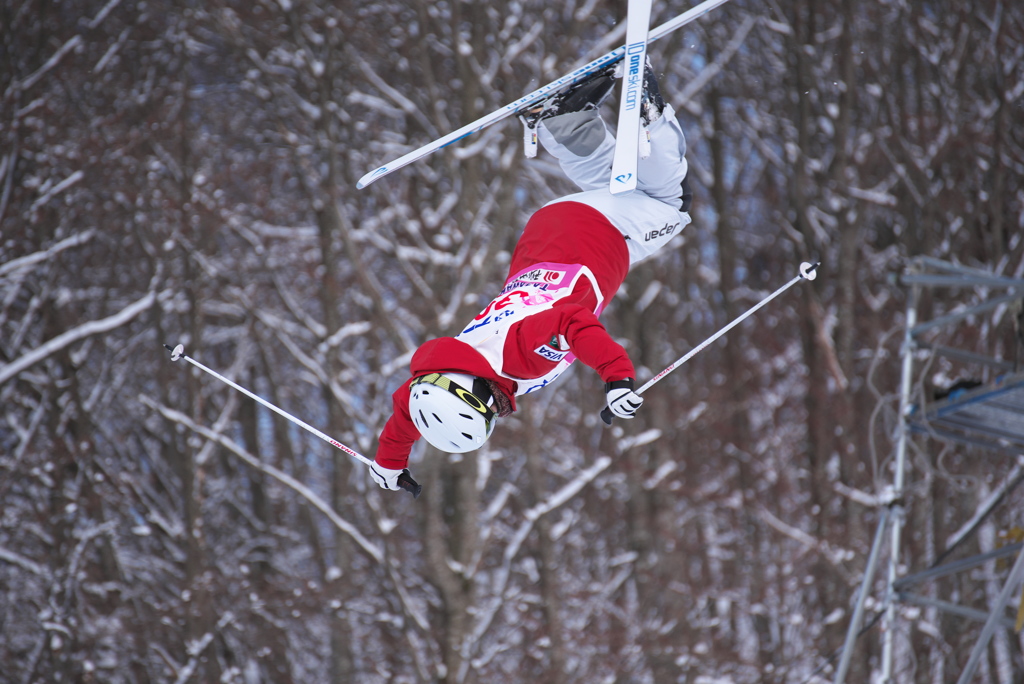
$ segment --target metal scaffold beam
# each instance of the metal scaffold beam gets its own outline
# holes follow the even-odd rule
[[[940,565],[1001,504],[1024,479],[1024,374],[1014,361],[990,358],[971,350],[958,350],[921,341],[921,335],[1024,301],[1024,280],[1000,276],[986,271],[921,256],[913,260],[899,281],[907,290],[906,324],[901,350],[899,411],[892,484],[880,499],[881,514],[833,682],[843,684],[851,664],[853,648],[863,621],[864,606],[880,564],[887,563],[885,586],[882,604],[883,628],[880,682],[894,684],[899,676],[896,670],[897,603],[928,607],[985,623],[957,684],[967,684],[974,675],[997,628],[1015,627],[1006,614],[1006,604],[1024,582],[1024,543],[1011,544],[999,549]],[[1016,461],[1001,485],[947,541],[946,548],[926,570],[899,578],[903,528],[905,524],[908,442],[915,435],[927,435],[947,442],[981,447],[996,453],[1012,454]],[[988,612],[935,597],[910,592],[912,586],[961,572],[1014,554],[1018,556],[998,598]],[[922,398],[920,406],[913,403],[915,355],[924,350],[959,361],[983,366],[997,377],[985,383],[978,382],[932,401]],[[923,290],[936,288],[1003,290],[973,304],[961,306],[925,321],[919,321],[919,306]],[[887,547],[889,552],[884,561],[882,551]]]

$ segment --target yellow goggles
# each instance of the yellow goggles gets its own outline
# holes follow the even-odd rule
[[[423,383],[433,385],[454,395],[460,399],[472,409],[483,416],[489,425],[496,413],[480,397],[440,373],[432,373],[414,379],[409,387]]]

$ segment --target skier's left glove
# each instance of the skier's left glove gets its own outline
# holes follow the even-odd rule
[[[401,489],[398,483],[398,478],[405,471],[402,469],[393,469],[385,468],[375,462],[369,467],[373,480],[383,489],[395,491]]]
[[[609,410],[616,416],[626,419],[632,419],[643,402],[643,398],[634,392],[634,381],[631,377],[627,379],[610,382],[605,384],[606,399]]]

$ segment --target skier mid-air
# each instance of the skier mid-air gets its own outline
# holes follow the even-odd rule
[[[374,480],[384,489],[403,489],[418,497],[422,489],[406,469],[413,444],[421,437],[442,451],[459,454],[479,448],[489,437],[498,418],[516,411],[515,397],[551,384],[576,358],[595,369],[605,383],[606,404],[600,415],[609,424],[614,416],[631,419],[644,402],[640,394],[801,280],[815,280],[819,263],[802,262],[797,275],[636,389],[634,367],[626,351],[611,338],[597,318],[621,286],[630,266],[656,253],[688,224],[691,195],[686,179],[685,140],[672,108],[665,104],[646,57],[646,44],[682,27],[729,0],[705,0],[645,34],[650,9],[648,0],[631,0],[624,45],[486,115],[370,171],[356,183],[359,188],[509,116],[518,115],[526,126],[526,154],[535,155],[538,140],[582,191],[547,203],[530,218],[512,254],[509,273],[502,290],[458,335],[426,341],[411,357],[411,377],[393,395],[393,412],[381,434],[373,461],[190,357],[181,345],[165,345],[173,361],[182,360],[209,374],[369,467]],[[615,78],[622,78],[618,143],[599,116],[600,105],[613,88]]]
[[[433,339],[422,344],[410,360],[411,377],[393,395],[393,413],[382,430],[371,473],[381,488],[397,490],[414,442],[421,436],[441,451],[458,454],[479,448],[490,435],[497,419],[516,411],[515,397],[548,385],[577,358],[596,371],[605,383],[607,406],[615,416],[631,419],[644,400],[634,392],[635,369],[625,350],[613,340],[597,318],[619,288],[632,265],[654,254],[690,222],[684,136],[673,111],[662,99],[651,67],[645,68],[641,116],[650,136],[651,154],[639,161],[637,192],[613,196],[607,186],[616,141],[598,112],[614,83],[610,69],[598,72],[524,117],[524,122],[536,130],[539,141],[581,191],[552,201],[531,216],[515,248],[503,290],[456,336]]]

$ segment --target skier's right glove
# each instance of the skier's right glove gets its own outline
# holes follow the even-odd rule
[[[631,377],[627,379],[610,382],[605,384],[606,399],[609,410],[616,416],[626,419],[632,419],[643,402],[643,398],[634,392],[634,381]]]
[[[375,462],[369,467],[373,480],[383,489],[397,491],[401,488],[398,482],[398,477],[405,471],[402,469],[393,469],[385,468]]]

